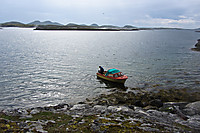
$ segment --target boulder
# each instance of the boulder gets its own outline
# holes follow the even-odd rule
[[[200,49],[200,39],[198,39],[196,45],[195,43],[195,47]]]
[[[197,102],[190,103],[185,106],[184,113],[191,116],[194,115],[198,115],[196,114],[200,115],[200,101],[195,101]]]
[[[108,109],[107,108],[106,106],[99,105],[95,105],[93,108],[94,111],[103,113],[104,112]]]
[[[30,114],[34,115],[35,114],[40,113],[40,110],[39,110],[36,108],[32,110],[31,109]]]
[[[159,99],[153,99],[155,100],[151,100],[150,103],[151,106],[154,106],[159,108],[163,106],[163,104],[161,100]]]
[[[85,104],[78,104],[76,105],[75,105],[70,109],[71,111],[74,110],[81,110],[85,109],[87,105]]]

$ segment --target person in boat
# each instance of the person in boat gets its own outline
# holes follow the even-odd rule
[[[97,71],[102,74],[104,73],[104,71],[103,67],[99,66],[100,70]]]

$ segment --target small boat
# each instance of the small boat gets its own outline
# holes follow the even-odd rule
[[[123,85],[128,78],[127,76],[122,74],[123,73],[118,70],[119,69],[112,68],[110,69],[109,69],[102,74],[98,72],[97,75],[98,78],[100,78],[110,81],[118,83],[123,83]]]

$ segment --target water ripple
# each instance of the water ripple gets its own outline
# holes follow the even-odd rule
[[[199,89],[200,81],[200,71],[199,67],[200,63],[199,53],[191,52],[189,48],[199,35],[195,32],[180,30],[171,32],[162,30],[154,32],[150,31],[128,32],[44,32],[34,32],[33,30],[13,29],[5,29],[1,30],[0,37],[0,89],[1,93],[0,98],[0,108],[5,108],[32,107],[53,105],[65,102],[69,103],[81,101],[87,98],[106,92],[112,88],[120,88],[120,87],[107,83],[101,81],[96,78],[96,73],[99,65],[101,65],[106,69],[112,67],[117,67],[129,77],[124,87],[138,87],[146,89],[161,88],[159,89],[172,88],[182,88]],[[191,34],[190,38],[185,37],[186,34]],[[185,36],[182,38],[177,38],[177,36]],[[185,43],[190,42],[191,44]]]

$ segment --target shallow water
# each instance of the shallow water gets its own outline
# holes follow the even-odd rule
[[[188,88],[192,90],[200,90],[200,52],[195,52],[190,50],[195,44],[197,39],[200,38],[200,34],[190,30],[163,30],[141,31],[128,32],[78,31],[35,31],[31,29],[11,28],[5,28],[0,31],[0,107],[1,108],[9,108],[30,107],[54,105],[65,102],[72,103],[83,100],[88,97],[93,97],[98,94],[105,93],[111,88],[118,87],[112,84],[106,83],[96,78],[96,73],[99,65],[101,65],[106,69],[112,67],[118,68],[129,77],[124,86],[130,88],[139,87],[150,90],[156,88],[162,89],[175,88]]]

